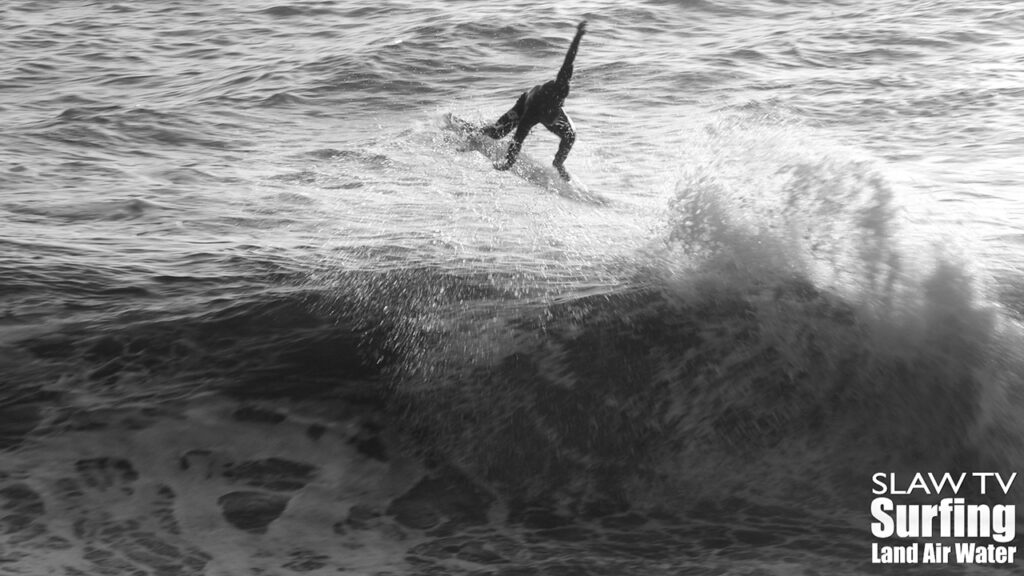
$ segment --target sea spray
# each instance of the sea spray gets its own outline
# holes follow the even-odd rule
[[[685,499],[752,492],[786,498],[802,493],[829,500],[861,482],[857,471],[883,465],[896,469],[961,465],[976,427],[997,336],[993,310],[985,304],[968,269],[938,250],[908,252],[895,190],[880,167],[835,146],[807,145],[807,136],[786,126],[751,123],[717,125],[686,159],[665,218],[664,235],[635,257],[639,271],[621,290],[559,302],[500,297],[500,290],[471,302],[439,296],[409,305],[398,342],[409,338],[395,375],[396,402],[418,442],[510,495],[571,494],[579,500],[640,501],[653,485]],[[424,294],[446,284],[434,282],[417,286]]]

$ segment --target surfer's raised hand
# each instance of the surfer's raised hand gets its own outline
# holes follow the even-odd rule
[[[586,31],[587,25],[587,21],[585,20],[580,22],[577,26],[577,35],[581,35],[585,33]]]

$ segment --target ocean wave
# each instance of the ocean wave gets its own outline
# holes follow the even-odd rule
[[[64,204],[52,203],[44,207],[36,204],[23,206],[8,204],[5,208],[12,213],[41,216],[73,222],[80,221],[114,221],[131,220],[148,217],[169,209],[159,203],[139,198],[128,198],[103,201]]]
[[[1020,271],[1019,161],[1018,6],[973,6],[962,2],[870,4],[756,0],[738,7],[716,0],[493,5],[391,1],[374,5],[296,1],[76,5],[17,0],[0,5],[0,47],[11,55],[0,88],[6,162],[0,162],[0,448],[10,464],[0,471],[0,498],[11,500],[11,570],[123,572],[127,570],[502,571],[638,574],[693,572],[868,572],[865,495],[873,472],[1013,472],[1024,464],[1024,291]],[[578,20],[589,20],[567,109],[580,133],[567,166],[611,202],[596,208],[539,189],[446,141],[433,121],[444,108],[479,121],[493,121],[527,86],[553,76]],[[538,127],[522,153],[547,165],[556,139]],[[277,498],[266,476],[282,468],[301,484]],[[254,525],[244,518],[246,501],[271,513]],[[960,233],[983,245],[980,258]]]
[[[914,250],[913,234],[902,227],[894,187],[867,161],[793,142],[795,128],[744,122],[716,125],[688,154],[662,236],[643,257],[650,262],[618,291],[548,305],[493,299],[440,303],[434,281],[402,287],[405,305],[392,313],[404,319],[394,339],[396,401],[408,431],[432,453],[442,454],[517,499],[557,493],[580,499],[644,500],[643,493],[688,504],[696,498],[743,494],[786,498],[795,494],[838,504],[864,482],[863,470],[964,469],[983,464],[1010,471],[1019,463],[1017,451],[979,439],[1019,433],[1014,410],[998,403],[1024,378],[1024,362],[1010,353],[1019,341],[1009,320],[987,299],[969,265],[940,250]]]

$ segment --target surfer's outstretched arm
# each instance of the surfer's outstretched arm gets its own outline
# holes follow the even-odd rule
[[[586,21],[582,21],[578,24],[576,34],[570,46],[566,55],[562,66],[558,73],[556,80],[559,84],[568,84],[573,74],[573,65],[578,49],[580,41],[586,30]]]

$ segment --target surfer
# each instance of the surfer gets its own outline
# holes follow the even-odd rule
[[[497,120],[494,124],[481,129],[482,133],[493,139],[499,139],[505,136],[515,128],[515,133],[506,153],[505,163],[494,165],[498,170],[507,170],[514,165],[524,141],[532,128],[537,124],[542,124],[561,139],[553,164],[563,179],[569,182],[570,176],[564,167],[564,163],[575,141],[576,132],[572,122],[563,109],[564,102],[569,93],[574,61],[581,38],[586,31],[586,20],[578,24],[576,33],[566,55],[562,66],[555,79],[535,86],[520,96],[514,106]]]

